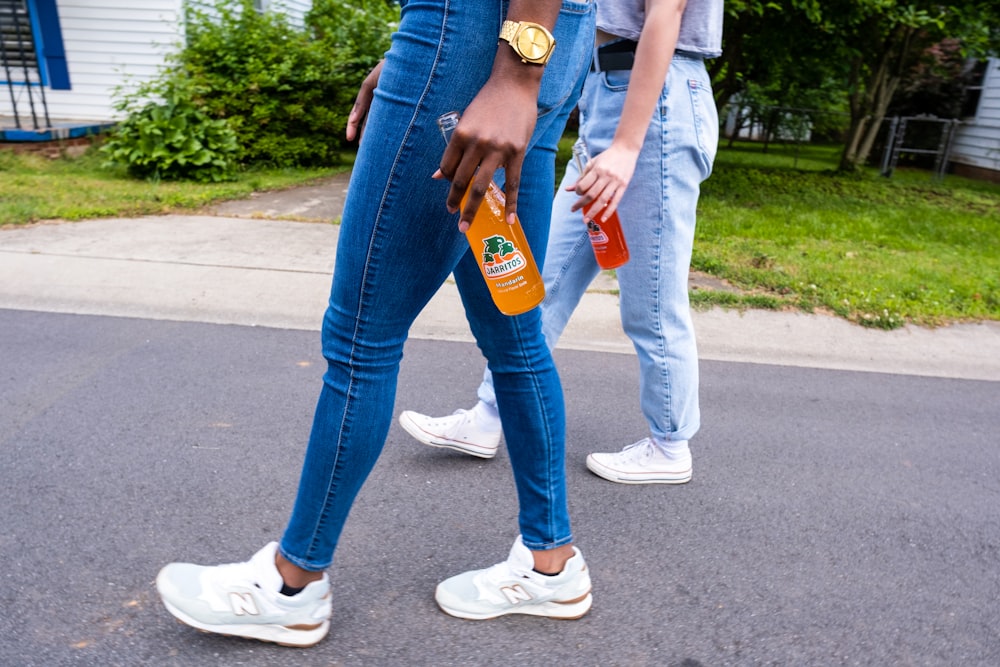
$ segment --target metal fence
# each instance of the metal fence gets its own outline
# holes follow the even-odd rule
[[[797,165],[798,148],[813,141],[816,135],[831,140],[841,141],[849,123],[849,113],[779,106],[759,107],[739,107],[733,104],[725,114],[723,133],[731,143],[738,139],[759,142],[765,152],[772,143],[794,146]],[[902,159],[918,167],[931,169],[935,179],[942,179],[947,169],[956,129],[961,125],[961,121],[930,116],[895,116],[882,119],[878,134],[869,157],[869,164],[879,165],[881,174],[890,178]]]

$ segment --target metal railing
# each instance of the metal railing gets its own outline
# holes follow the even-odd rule
[[[897,165],[901,155],[933,155],[935,159],[933,171],[935,177],[938,181],[944,178],[957,127],[962,123],[955,119],[943,119],[927,116],[910,116],[904,117],[896,116],[885,120],[889,122],[888,137],[883,154],[881,174],[886,177],[891,177]],[[913,126],[921,123],[936,126],[939,131],[935,148],[930,148],[928,142],[921,142],[913,137],[912,131],[908,138],[908,130],[912,130]]]
[[[0,73],[4,78],[9,94],[15,122],[17,129],[24,129],[22,121],[19,100],[25,94],[32,124],[32,129],[36,130],[51,126],[32,25],[31,17],[25,0],[0,0],[0,69]],[[44,120],[44,124],[40,121],[39,112]]]

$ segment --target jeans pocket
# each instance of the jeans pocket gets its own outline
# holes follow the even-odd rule
[[[694,129],[703,162],[703,179],[710,175],[717,151],[719,138],[718,117],[713,95],[710,85],[697,79],[690,79],[687,81],[692,107],[692,116],[694,124]]]
[[[630,80],[631,70],[609,70],[601,73],[602,82],[609,91],[620,93],[627,92]]]
[[[542,116],[562,107],[571,96],[577,93],[591,62],[593,50],[593,38],[595,31],[595,2],[563,1],[558,19],[553,31],[556,42],[555,50],[544,72],[538,99],[538,115]]]

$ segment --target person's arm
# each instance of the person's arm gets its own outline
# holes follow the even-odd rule
[[[495,172],[500,167],[505,167],[506,216],[509,223],[513,221],[517,206],[521,170],[526,150],[535,126],[537,114],[537,99],[544,66],[522,63],[508,43],[499,41],[490,77],[465,110],[442,158],[439,173],[452,182],[447,199],[448,211],[457,212],[463,196],[471,183],[468,201],[461,212],[459,228],[463,231],[467,230]],[[507,20],[536,22],[552,31],[561,6],[561,0],[511,0]]]
[[[645,0],[646,18],[638,41],[628,89],[615,135],[610,146],[590,161],[583,175],[568,189],[576,191],[581,197],[572,208],[578,210],[596,200],[597,204],[589,210],[595,213],[603,211],[600,221],[605,221],[615,210],[630,181],[675,50],[686,0]]]

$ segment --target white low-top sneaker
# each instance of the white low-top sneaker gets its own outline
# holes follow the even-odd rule
[[[502,434],[502,428],[491,430],[483,426],[476,417],[475,411],[460,409],[451,415],[444,417],[436,418],[412,411],[404,411],[400,414],[399,423],[408,433],[421,443],[432,446],[449,448],[481,458],[493,458],[496,454]]]
[[[512,547],[508,559],[487,569],[471,571],[449,578],[437,586],[435,599],[443,611],[459,618],[480,620],[494,618],[508,614],[525,614],[561,619],[576,619],[585,615],[592,605],[591,583],[588,569],[581,552],[574,547],[574,556],[568,560],[562,572],[548,577],[533,570],[533,557],[519,536]]]
[[[203,566],[187,563],[170,563],[161,570],[156,580],[156,586],[168,611],[181,622],[202,631],[248,638],[295,647],[307,647],[318,643],[328,632],[332,607],[329,580],[325,572],[322,579],[311,583],[295,596],[281,595],[282,579],[275,565],[277,542],[270,542],[247,562],[214,566]]]
[[[613,453],[591,453],[586,460],[586,465],[593,473],[609,481],[628,484],[684,484],[692,479],[692,459],[689,451],[675,459],[668,458],[648,437],[647,438],[625,447],[622,451]]]

